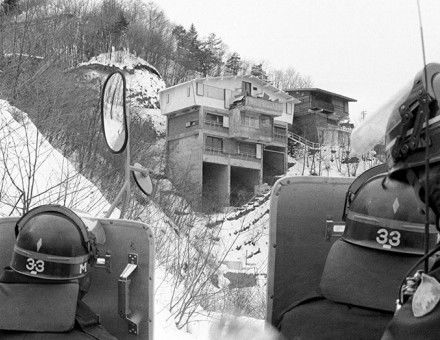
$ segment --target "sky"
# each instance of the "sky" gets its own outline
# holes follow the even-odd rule
[[[278,69],[292,67],[302,74],[310,76],[314,86],[356,99],[356,103],[350,104],[350,113],[355,122],[359,121],[361,111],[366,110],[368,115],[373,114],[383,103],[387,101],[403,86],[412,80],[417,72],[423,67],[423,60],[416,0],[276,0],[270,1],[252,0],[219,0],[215,1],[199,0],[154,0],[156,4],[163,9],[170,21],[188,27],[193,22],[202,38],[213,32],[227,44],[230,52],[236,51],[244,58]],[[420,0],[427,62],[440,62],[440,0]]]

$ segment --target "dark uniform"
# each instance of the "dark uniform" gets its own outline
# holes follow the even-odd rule
[[[16,227],[16,241],[10,267],[6,267],[0,279],[0,339],[7,339],[85,339],[98,339],[111,340],[116,339],[103,328],[98,317],[81,299],[87,292],[90,282],[88,276],[89,265],[93,260],[93,243],[82,220],[70,210],[61,206],[47,205],[32,209],[18,221]]]
[[[440,64],[430,64],[416,76],[409,94],[397,102],[389,119],[386,131],[386,146],[390,177],[409,184],[414,188],[415,192],[424,203],[427,197],[427,204],[434,213],[436,221],[440,215],[440,113],[439,109],[440,89]],[[437,260],[426,274],[421,271],[406,278],[401,286],[398,307],[382,338],[383,340],[400,339],[440,339],[440,264]],[[440,249],[437,243],[425,257],[427,258]],[[429,167],[425,167],[428,160]],[[426,126],[426,120],[430,121]]]

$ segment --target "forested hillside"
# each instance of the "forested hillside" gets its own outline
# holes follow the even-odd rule
[[[200,35],[195,26],[185,27],[169,21],[165,13],[155,3],[138,0],[131,1],[111,0],[98,1],[36,0],[3,0],[0,9],[0,68],[8,86],[1,88],[1,92],[16,96],[24,81],[30,77],[28,73],[30,62],[41,74],[48,65],[56,65],[62,68],[71,67],[102,53],[110,52],[112,48],[128,50],[152,64],[159,72],[168,86],[199,76],[215,76],[223,74],[243,74],[252,73],[260,77],[271,80],[279,87],[297,87],[310,85],[310,78],[302,76],[292,68],[285,70],[270,69],[260,60],[253,61],[242,58],[237,51],[231,51],[218,35],[212,33],[205,37]]]

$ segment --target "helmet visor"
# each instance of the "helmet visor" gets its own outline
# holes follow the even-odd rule
[[[376,111],[370,115],[357,127],[352,131],[350,143],[353,154],[360,155],[365,153],[373,149],[375,145],[384,144],[385,142],[384,138],[388,121],[392,115],[393,112],[398,112],[397,108],[400,106],[410,93],[413,86],[413,81],[409,82]],[[395,124],[397,124],[400,118],[400,115],[392,120],[396,120]]]

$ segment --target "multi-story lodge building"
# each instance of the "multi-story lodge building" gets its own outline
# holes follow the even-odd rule
[[[293,117],[291,131],[315,143],[336,146],[348,146],[352,126],[349,122],[349,102],[356,102],[356,100],[348,97],[317,88],[304,88],[300,89],[285,90],[286,92],[300,100],[302,102],[295,105],[295,116]]]
[[[160,105],[162,113],[167,116],[167,139],[168,175],[176,185],[195,201],[222,206],[240,203],[251,195],[259,184],[272,181],[277,176],[285,173],[287,166],[287,123],[292,121],[294,106],[298,101],[290,95],[253,76],[229,76],[221,77],[196,79],[170,87],[160,92]]]

